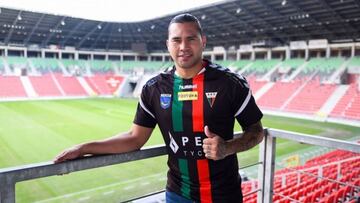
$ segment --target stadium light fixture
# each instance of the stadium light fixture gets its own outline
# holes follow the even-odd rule
[[[63,19],[61,22],[62,27],[63,26],[65,25],[65,21]]]
[[[99,24],[97,27],[99,30],[102,29],[102,26]]]
[[[283,0],[281,4],[283,6],[285,6],[287,3],[287,1],[285,0]]]
[[[22,20],[22,18],[20,14],[17,16],[17,20],[20,20],[18,21]]]
[[[206,15],[205,14],[201,16],[201,19],[204,20],[206,19]]]
[[[240,8],[238,8],[236,11],[237,15],[238,14],[243,10]]]

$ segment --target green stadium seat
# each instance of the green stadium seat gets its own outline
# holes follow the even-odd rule
[[[350,59],[348,66],[351,67],[360,67],[360,57],[354,57]]]
[[[345,60],[344,58],[340,58],[332,57],[328,59],[326,58],[315,58],[310,60],[304,69],[303,72],[307,74],[308,73],[313,72],[316,70],[320,70],[318,71],[325,74],[329,74],[340,67],[341,65]]]

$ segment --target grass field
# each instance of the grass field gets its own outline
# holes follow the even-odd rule
[[[128,130],[131,125],[138,101],[129,99],[85,99],[79,100],[32,101],[18,102],[0,102],[0,168],[15,166],[48,161],[65,148],[86,141],[105,138],[120,132]],[[163,189],[166,181],[166,156],[156,158],[85,171],[66,175],[46,178],[17,184],[16,191],[17,202],[117,202],[122,201],[151,192]],[[263,120],[264,126],[317,135],[345,139],[360,135],[360,128],[341,125],[270,116],[265,116]],[[310,146],[300,144],[285,140],[278,140],[277,156],[282,156]],[[256,162],[258,155],[257,148],[237,155],[241,166]],[[158,130],[156,130],[146,145],[162,144],[163,140]],[[241,127],[237,126],[235,130],[239,131]]]

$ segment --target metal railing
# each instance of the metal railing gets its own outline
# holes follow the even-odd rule
[[[47,162],[22,166],[0,169],[0,203],[15,203],[15,186],[18,182],[52,176],[66,174],[74,172],[122,163],[160,156],[168,154],[164,145],[145,148],[137,151],[126,153],[110,155],[89,156],[78,159],[56,164],[52,162]],[[295,141],[303,143],[345,150],[360,153],[360,144],[341,140],[285,131],[273,129],[265,129],[265,139],[260,143],[259,158],[260,169],[258,172],[258,188],[257,192],[258,202],[272,202],[273,190],[273,184],[275,165],[276,137]],[[241,135],[239,132],[235,135]]]

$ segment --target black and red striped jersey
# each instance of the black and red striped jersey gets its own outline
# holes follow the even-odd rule
[[[211,131],[221,136],[225,140],[233,139],[235,118],[244,129],[262,119],[262,114],[255,102],[245,78],[205,59],[203,68],[193,79],[182,79],[176,73],[174,66],[151,79],[144,85],[139,102],[134,123],[141,126],[153,128],[158,124],[166,144],[169,156],[168,161],[169,170],[168,174],[167,189],[189,199],[199,202],[242,202],[241,179],[238,173],[238,162],[236,154],[230,155],[223,159],[217,161],[206,159],[202,147],[202,140],[207,137],[204,133],[204,126],[208,126]]]

